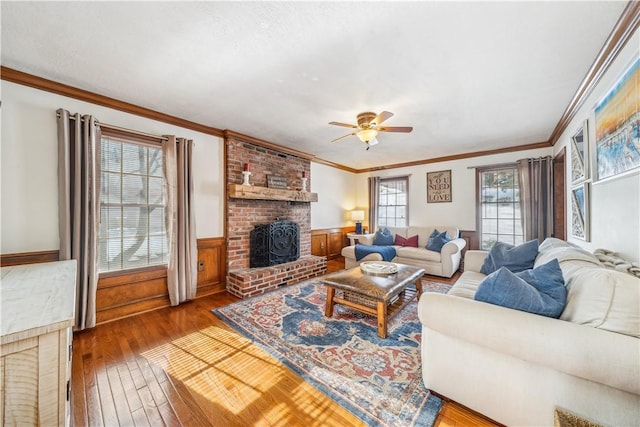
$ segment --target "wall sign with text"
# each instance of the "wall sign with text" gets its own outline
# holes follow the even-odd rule
[[[451,190],[452,192],[451,181],[451,170],[445,170],[447,171],[429,172],[427,174],[427,203],[452,202]]]

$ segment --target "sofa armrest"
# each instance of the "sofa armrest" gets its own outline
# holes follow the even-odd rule
[[[467,250],[465,254],[464,271],[473,271],[479,273],[486,257],[489,253],[489,251],[479,250]]]
[[[468,299],[444,294],[424,293],[419,300],[418,314],[423,327],[481,347],[562,372],[640,395],[640,366],[637,362],[640,351],[640,339],[595,328]]]
[[[358,238],[358,243],[364,245],[373,245],[375,234],[365,234],[361,235],[358,235],[357,240]]]
[[[456,253],[462,250],[466,245],[466,241],[460,237],[455,239],[451,240],[444,245],[441,250],[441,256],[447,255],[451,255]]]
[[[461,238],[456,238],[446,243],[441,249],[440,253],[442,268],[442,274],[446,277],[452,277],[459,267],[461,258],[461,250],[466,246],[466,241]]]

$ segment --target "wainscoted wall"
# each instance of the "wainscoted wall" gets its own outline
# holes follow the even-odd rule
[[[328,228],[311,230],[311,254],[319,256],[323,256],[330,260],[341,256],[341,249],[350,244],[346,234],[355,232],[355,226],[348,226],[346,227]]]
[[[37,263],[59,261],[59,250],[51,250],[49,251],[28,252],[20,253],[6,254],[0,255],[0,266],[3,267],[17,265],[30,264]]]
[[[105,275],[99,279],[96,299],[97,323],[99,324],[170,305],[166,280],[166,267],[151,267],[124,275]],[[197,297],[225,291],[226,261],[225,263],[226,250],[224,237],[215,238],[199,239],[197,243],[199,268],[197,282]],[[42,251],[27,253],[7,254],[0,257],[2,266],[58,261],[58,251]]]

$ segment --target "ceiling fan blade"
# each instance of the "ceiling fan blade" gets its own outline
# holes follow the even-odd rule
[[[348,124],[337,122],[329,122],[330,125],[334,125],[343,127],[354,128],[358,128],[356,125]]]
[[[377,115],[371,123],[373,125],[374,123],[377,127],[378,126],[383,122],[385,121],[394,115],[393,113],[387,111],[383,111]]]
[[[378,127],[377,130],[381,132],[401,132],[408,133],[412,131],[414,127]]]
[[[335,142],[339,141],[345,138],[356,135],[356,133],[350,133],[352,134],[348,134],[338,138],[331,141],[332,143]]]

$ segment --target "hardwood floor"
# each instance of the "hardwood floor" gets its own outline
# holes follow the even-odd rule
[[[268,354],[234,331],[209,311],[238,300],[228,293],[203,297],[177,307],[162,309],[101,325],[93,329],[75,334],[73,344],[71,408],[73,426],[181,425],[188,426],[360,426],[364,423],[303,380]],[[491,425],[483,418],[454,403],[446,402],[437,420],[436,426]],[[329,261],[331,272],[344,267],[343,261]]]

